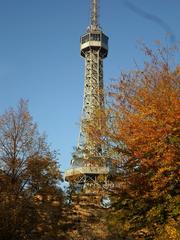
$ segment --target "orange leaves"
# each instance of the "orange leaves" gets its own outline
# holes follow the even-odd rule
[[[145,52],[151,59],[150,63],[145,62],[144,69],[124,74],[123,73],[119,82],[111,86],[109,95],[110,101],[108,108],[104,111],[98,109],[90,121],[85,125],[88,138],[90,143],[94,146],[103,146],[112,164],[118,169],[117,176],[113,176],[116,181],[117,187],[116,191],[118,195],[113,218],[112,227],[117,226],[121,236],[125,236],[134,239],[171,239],[175,240],[179,239],[178,224],[177,225],[179,211],[177,198],[179,191],[179,184],[180,126],[180,65],[174,70],[169,69],[171,65],[166,60],[169,53],[164,49],[158,49],[156,53],[150,50],[146,47]],[[123,202],[128,203],[123,206]]]
[[[170,64],[166,62],[168,54],[164,48],[157,51],[160,56],[145,47],[146,54],[151,57],[151,63],[145,63],[143,71],[136,71],[126,74],[122,74],[120,81],[112,86],[109,94],[110,98],[109,115],[106,115],[106,129],[103,133],[99,130],[98,134],[94,131],[94,137],[99,138],[105,135],[108,140],[108,151],[111,155],[111,159],[117,159],[116,163],[119,167],[120,173],[117,179],[119,186],[124,182],[126,182],[125,188],[119,194],[118,204],[121,205],[123,196],[122,192],[127,195],[126,200],[131,200],[135,206],[128,206],[124,211],[122,207],[121,210],[125,216],[123,220],[122,215],[117,215],[118,220],[125,229],[126,236],[137,233],[143,229],[147,229],[147,233],[152,237],[147,239],[179,239],[179,234],[177,230],[177,201],[175,200],[178,193],[179,182],[180,128],[179,122],[180,118],[180,66],[177,66],[175,70],[170,69]],[[139,239],[135,234],[133,239]],[[132,234],[129,226],[132,226]],[[138,201],[142,201],[140,206]],[[135,209],[137,205],[140,209]],[[144,203],[145,208],[141,207]],[[144,220],[136,220],[141,218]],[[133,223],[132,219],[135,219]]]
[[[116,105],[120,115],[123,115],[123,119],[119,122],[119,126],[122,138],[128,146],[128,147],[133,148],[137,146],[143,147],[141,151],[145,152],[149,150],[151,146],[155,144],[159,145],[160,143],[164,142],[168,135],[171,134],[175,126],[177,125],[178,111],[180,111],[179,106],[177,99],[178,99],[177,90],[173,88],[173,82],[170,77],[169,82],[160,77],[158,72],[157,77],[156,84],[154,87],[154,78],[150,85],[150,79],[148,79],[149,82],[147,87],[146,82],[142,82],[135,94],[127,97],[125,104],[121,103]]]

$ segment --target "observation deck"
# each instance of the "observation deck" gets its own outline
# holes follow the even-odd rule
[[[85,57],[85,53],[91,49],[101,50],[100,51],[102,59],[103,58],[107,57],[108,51],[108,38],[102,31],[98,30],[94,31],[90,31],[86,33],[86,34],[81,37],[81,41],[80,48],[81,54],[84,58]]]
[[[74,178],[77,178],[84,175],[94,176],[103,175],[107,175],[110,171],[109,167],[90,166],[74,166],[76,167],[71,167],[71,168],[66,170],[65,173],[64,177],[66,178],[64,179],[68,181]]]

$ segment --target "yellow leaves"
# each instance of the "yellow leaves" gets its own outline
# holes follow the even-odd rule
[[[180,238],[180,230],[178,224],[179,223],[174,220],[175,219],[170,218],[169,220],[163,227],[159,232],[159,235],[154,239],[157,240],[162,240],[166,239],[173,240],[179,240]]]
[[[130,223],[127,221],[125,221],[124,225],[123,223],[123,228],[125,231],[129,231],[129,230],[131,227]]]
[[[109,115],[100,111],[93,117],[91,122],[86,125],[87,133],[92,145],[108,143],[108,154],[114,161],[114,165],[119,166],[120,174],[116,179],[120,187],[117,191],[121,197],[125,193],[125,200],[132,200],[132,206],[128,205],[122,207],[122,200],[118,200],[120,211],[109,221],[111,226],[116,224],[116,229],[132,236],[132,231],[140,234],[142,238],[150,234],[149,239],[163,240],[168,239],[177,240],[179,237],[177,229],[177,221],[178,210],[176,198],[178,185],[179,134],[180,106],[179,102],[180,96],[179,86],[180,78],[180,66],[178,66],[175,72],[170,70],[167,63],[154,58],[157,55],[147,49],[148,54],[153,58],[151,63],[146,65],[142,71],[122,75],[121,79],[117,84],[112,87],[110,95],[113,104],[110,104]],[[121,183],[125,183],[124,190]],[[142,204],[137,204],[142,200]],[[171,217],[175,220],[167,219]],[[110,141],[105,142],[106,138]]]
[[[38,202],[43,200],[43,196],[39,194],[35,195],[34,198],[35,202]]]
[[[175,73],[176,78],[179,82],[180,80],[180,66],[179,64],[176,68]]]
[[[24,112],[23,115],[23,120],[25,121],[29,121],[31,117],[29,113],[30,112]]]
[[[59,207],[60,205],[60,201],[55,200],[53,201],[52,202],[52,206],[55,207]]]
[[[161,209],[157,207],[154,207],[152,208],[148,211],[146,217],[147,215],[147,218],[151,219],[152,222],[152,219],[160,215],[161,211]]]
[[[34,201],[37,206],[40,205],[42,206],[42,204],[48,206],[48,208],[51,206],[55,208],[61,207],[62,205],[62,198],[60,199],[52,189],[52,193],[49,188],[49,191],[42,194],[36,194],[34,197]]]
[[[114,144],[122,142],[127,150],[126,152],[117,147],[117,154],[121,160],[122,156],[126,159],[124,167],[122,166],[127,183],[126,191],[136,204],[137,202],[136,198],[141,198],[144,202],[150,204],[144,209],[136,210],[135,207],[130,208],[132,212],[123,212],[127,217],[120,221],[125,231],[131,231],[131,227],[138,231],[145,225],[152,234],[152,239],[156,239],[160,240],[169,239],[175,240],[180,239],[179,233],[177,231],[177,214],[178,210],[177,203],[173,202],[176,197],[178,185],[179,135],[180,130],[179,126],[180,112],[180,66],[178,66],[175,72],[169,69],[169,64],[159,59],[155,59],[156,55],[147,49],[152,58],[152,63],[146,64],[142,72],[137,72],[133,74],[124,74],[121,79],[117,84],[117,86],[113,85],[111,96],[113,104],[111,108],[112,114],[115,118],[111,119],[111,128],[109,127],[108,131],[114,133],[108,135]],[[135,220],[137,227],[134,223],[130,227],[132,220],[140,218],[144,213],[144,222],[141,220]],[[127,220],[131,213],[132,218]],[[167,218],[172,217],[172,222]],[[140,227],[139,222],[142,224]]]
[[[163,177],[163,175],[165,175],[169,174],[170,175],[172,171],[173,173],[174,168],[170,166],[168,167],[169,166],[165,166],[160,168],[159,167],[157,174],[160,176],[158,177]]]
[[[175,144],[170,145],[169,136],[174,135],[171,138],[171,142],[176,139],[178,120],[180,109],[177,99],[178,97],[177,85],[175,83],[174,73],[162,67],[162,69],[156,68],[153,69],[153,74],[150,69],[145,69],[142,75],[142,79],[136,79],[138,82],[134,81],[135,78],[129,80],[128,84],[123,84],[123,80],[117,85],[119,89],[122,85],[121,93],[120,91],[116,93],[116,103],[117,113],[119,110],[119,115],[123,115],[123,118],[115,119],[114,125],[119,127],[118,132],[117,139],[123,141],[129,150],[134,153],[133,157],[140,159],[141,165],[146,165],[148,164],[152,166],[153,164],[165,166],[174,162],[177,154],[174,150]],[[159,177],[161,175],[159,171],[158,173]],[[120,101],[123,97],[124,101]]]
[[[166,234],[168,237],[168,239],[173,240],[178,240],[178,234],[176,228],[167,224],[166,226],[165,224],[165,230]]]

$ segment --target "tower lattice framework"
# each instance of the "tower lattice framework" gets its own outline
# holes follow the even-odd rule
[[[78,142],[78,149],[82,150],[89,146],[86,130],[83,126],[83,123],[91,118],[96,110],[104,107],[104,100],[103,77],[103,59],[107,57],[108,51],[108,37],[104,33],[101,28],[98,21],[99,17],[99,0],[91,0],[91,20],[89,25],[85,34],[81,36],[80,43],[80,51],[81,55],[85,60],[85,71],[84,88],[83,109],[82,113],[81,120],[80,134]],[[94,180],[100,175],[107,175],[109,171],[106,165],[97,168],[96,162],[92,163],[91,166],[87,165],[82,156],[81,158],[73,158],[71,168],[65,172],[65,177],[69,182],[76,181],[83,184],[90,180]]]
[[[100,109],[104,107],[104,100],[103,77],[103,59],[107,56],[108,52],[108,38],[102,31],[99,24],[98,18],[99,16],[98,12],[99,6],[99,0],[91,0],[91,21],[86,34],[81,37],[80,48],[81,52],[81,56],[85,58],[85,72],[84,87],[84,91],[83,108],[81,121],[80,134],[78,143],[78,147],[82,148],[83,147],[87,147],[88,143],[88,139],[86,134],[86,130],[83,127],[83,122],[89,119],[91,119],[96,109]]]

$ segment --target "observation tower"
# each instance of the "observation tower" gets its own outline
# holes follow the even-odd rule
[[[94,148],[90,147],[89,140],[86,131],[84,127],[84,122],[85,122],[92,118],[96,110],[104,108],[104,100],[103,77],[103,60],[107,57],[108,53],[108,37],[104,33],[101,28],[99,22],[99,0],[91,0],[91,20],[89,25],[85,34],[81,36],[80,41],[80,52],[81,56],[85,59],[85,66],[84,89],[83,106],[81,118],[79,139],[77,148],[75,152],[72,160],[70,169],[65,171],[65,179],[71,184],[76,184],[84,189],[87,185],[91,185],[96,182],[100,175],[106,182],[106,180],[110,170],[108,164],[105,160],[104,152],[102,146],[97,146]],[[89,155],[85,153],[84,149],[88,149],[91,154]],[[92,154],[94,159],[90,159]],[[98,161],[102,163],[99,166]]]

